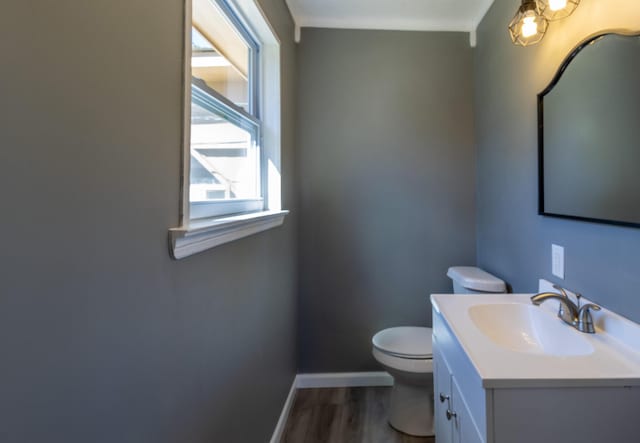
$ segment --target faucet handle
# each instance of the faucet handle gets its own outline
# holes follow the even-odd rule
[[[581,302],[582,294],[577,292],[575,294],[577,303],[576,304],[579,310],[581,307]]]
[[[565,289],[559,285],[557,284],[553,284],[553,288],[559,291],[561,291],[560,292],[564,298],[568,298],[568,296]]]
[[[601,307],[597,305],[592,303],[588,303],[580,308],[580,312],[589,312],[589,310],[599,311],[602,309]]]
[[[565,307],[563,303],[559,303],[558,312],[558,317],[562,318],[565,322],[569,322],[568,317],[570,317],[570,313],[566,312],[565,311]],[[557,284],[553,284],[553,288],[554,288],[560,292],[563,298],[567,301],[571,301],[565,289],[559,285]],[[572,320],[575,321],[575,319]]]
[[[595,333],[595,329],[593,323],[593,319],[591,314],[591,310],[596,311],[600,311],[601,307],[594,304],[590,303],[583,306],[579,309],[578,316],[578,321],[576,326],[579,331],[587,333]]]

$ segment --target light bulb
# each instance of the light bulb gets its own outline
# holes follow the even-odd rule
[[[547,0],[522,0],[522,4],[508,26],[509,33],[514,44],[521,46],[527,46],[535,44],[541,41],[545,34],[548,26],[548,22],[546,18],[542,16],[537,1],[549,1]],[[572,2],[577,0],[566,0]]]
[[[536,35],[538,31],[538,26],[535,20],[535,17],[526,17],[523,19],[522,30],[522,37],[527,38]]]
[[[567,5],[567,0],[549,0],[549,8],[553,11],[558,11],[564,9]]]
[[[580,0],[537,0],[542,15],[549,21],[556,21],[567,17],[573,13],[580,3]]]

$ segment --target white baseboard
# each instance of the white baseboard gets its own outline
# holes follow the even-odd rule
[[[279,443],[283,435],[288,417],[295,398],[297,383],[297,375],[294,379],[280,416],[270,442],[271,443]]]
[[[290,390],[272,437],[269,443],[279,443],[283,435],[288,417],[295,398],[297,389],[312,388],[364,387],[371,386],[393,386],[393,377],[385,371],[379,372],[362,372],[340,373],[317,373],[299,374],[295,377]]]
[[[348,387],[383,386],[393,386],[393,378],[387,372],[381,371],[379,372],[362,372],[340,373],[320,373],[298,374],[296,388],[325,388]]]

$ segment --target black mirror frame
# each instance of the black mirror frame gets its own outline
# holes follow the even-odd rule
[[[544,97],[552,91],[557,84],[572,61],[583,49],[599,39],[608,35],[615,35],[625,37],[640,37],[640,31],[612,30],[595,33],[577,45],[563,61],[548,86],[541,92],[537,96],[538,134],[538,215],[566,219],[577,220],[587,222],[629,227],[633,227],[640,228],[640,223],[627,222],[553,213],[546,212],[544,205],[544,102]]]

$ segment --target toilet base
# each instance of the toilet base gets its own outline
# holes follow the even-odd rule
[[[402,382],[398,377],[394,377],[394,385],[392,389],[389,416],[389,424],[395,429],[401,432],[409,435],[422,437],[434,435],[433,416],[433,407],[434,403],[433,394],[433,381],[430,373],[428,374],[430,381],[421,380],[421,384],[411,384]]]

